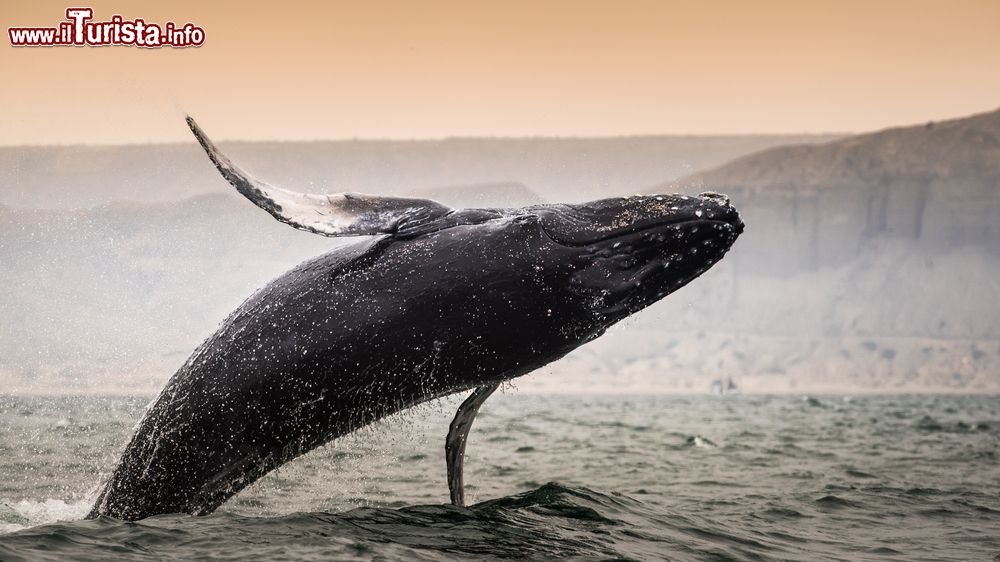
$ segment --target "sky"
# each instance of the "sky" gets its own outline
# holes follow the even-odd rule
[[[45,144],[94,144],[190,141],[182,117],[189,112],[217,139],[276,140],[368,138],[437,138],[453,136],[597,136],[651,134],[719,134],[855,132],[961,116],[1000,108],[1000,0],[886,1],[674,1],[369,1],[359,2],[98,1],[71,4],[41,0],[18,2],[3,0],[0,17],[5,34],[0,50],[4,86],[0,91],[0,145]],[[92,6],[95,20],[106,20],[116,13],[128,20],[191,22],[205,29],[204,46],[184,49],[144,49],[133,47],[12,47],[5,33],[10,26],[54,26],[65,19],[66,7]]]

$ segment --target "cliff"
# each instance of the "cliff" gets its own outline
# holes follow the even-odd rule
[[[797,271],[844,264],[859,257],[872,240],[882,238],[906,239],[930,252],[945,253],[965,245],[975,245],[1000,255],[1000,158],[1000,110],[961,119],[886,130],[816,145],[798,145],[774,148],[746,156],[725,165],[659,186],[655,190],[689,190],[711,189],[729,194],[742,210],[752,228],[739,252],[747,267],[761,271]]]

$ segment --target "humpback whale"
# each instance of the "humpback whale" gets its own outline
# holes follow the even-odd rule
[[[432,399],[472,389],[453,419],[444,445],[451,502],[464,506],[462,470],[466,439],[479,407],[502,382],[524,375],[599,337],[611,326],[684,286],[722,258],[744,228],[739,215],[726,196],[714,193],[619,197],[578,204],[539,205],[522,208],[453,209],[434,201],[347,193],[304,194],[266,184],[233,165],[189,116],[188,125],[222,176],[250,201],[291,227],[330,237],[361,237],[297,266],[252,294],[193,352],[146,411],[88,515],[134,520],[169,512],[207,514],[269,471],[319,446],[391,414]]]

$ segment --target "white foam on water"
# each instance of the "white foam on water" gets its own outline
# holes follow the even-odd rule
[[[40,525],[62,521],[76,521],[84,518],[92,502],[85,500],[70,503],[60,499],[48,499],[41,501],[22,500],[17,502],[9,502],[0,500],[0,534],[13,532]]]

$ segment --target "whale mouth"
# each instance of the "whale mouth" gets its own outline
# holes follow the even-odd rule
[[[639,277],[645,277],[662,267],[671,267],[675,278],[694,278],[722,258],[742,232],[743,226],[741,222],[737,223],[714,219],[690,219],[669,222],[600,239],[580,247],[583,251],[579,259],[603,261],[616,271],[634,271]],[[638,280],[630,277],[629,281]]]

